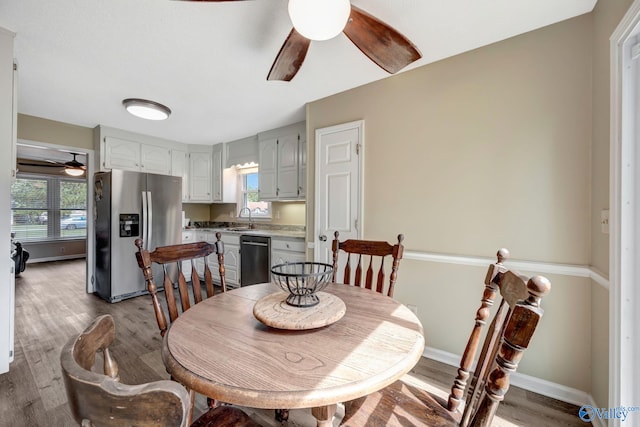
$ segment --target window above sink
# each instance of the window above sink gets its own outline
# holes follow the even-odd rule
[[[247,168],[238,168],[238,178],[237,217],[243,219],[255,219],[259,218],[266,219],[271,219],[272,215],[271,202],[263,201],[259,200],[259,195],[258,191],[259,185],[259,180],[258,167],[251,167]],[[249,209],[244,209],[246,207]],[[251,211],[249,215],[249,210]]]

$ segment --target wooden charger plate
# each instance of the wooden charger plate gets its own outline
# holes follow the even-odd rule
[[[279,329],[294,330],[302,330],[318,328],[332,324],[342,318],[346,312],[346,307],[343,301],[335,295],[325,292],[318,292],[319,303],[311,307],[297,307],[287,304],[285,300],[289,294],[286,292],[277,292],[266,296],[257,301],[253,309],[254,316],[261,322],[268,326]]]

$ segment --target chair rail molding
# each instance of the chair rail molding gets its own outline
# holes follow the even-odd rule
[[[609,280],[601,273],[596,269],[588,265],[582,265],[551,263],[521,260],[510,260],[506,261],[511,268],[528,272],[539,273],[553,274],[578,277],[586,277],[590,278],[604,288],[609,290]],[[490,258],[459,255],[453,255],[436,253],[405,250],[404,255],[404,259],[408,259],[421,261],[485,267],[487,265],[495,262],[495,258]]]

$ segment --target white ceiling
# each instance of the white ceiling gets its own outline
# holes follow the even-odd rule
[[[267,72],[291,28],[286,0],[257,0],[217,3],[164,0],[0,0],[0,26],[16,33],[14,50],[18,65],[18,109],[21,113],[88,127],[103,125],[192,144],[211,144],[233,140],[304,119],[305,103],[389,76],[368,59],[342,34],[332,40],[312,43],[303,66],[291,82],[266,81]],[[409,38],[422,53],[423,58],[406,68],[413,68],[591,11],[597,0],[352,0],[354,4],[386,22]],[[147,98],[168,105],[174,111],[168,121],[150,122],[130,116],[120,102],[127,97]]]

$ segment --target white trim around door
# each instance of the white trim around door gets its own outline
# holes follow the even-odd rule
[[[610,321],[609,352],[609,406],[613,408],[623,406],[640,406],[640,363],[640,330],[637,326],[640,322],[640,274],[637,269],[640,262],[640,189],[638,185],[640,174],[640,130],[637,125],[640,114],[640,60],[631,51],[640,49],[638,42],[640,31],[640,0],[635,0],[610,38],[611,68],[610,161],[610,300],[609,309]],[[622,425],[620,419],[611,419],[608,426],[617,427]]]

